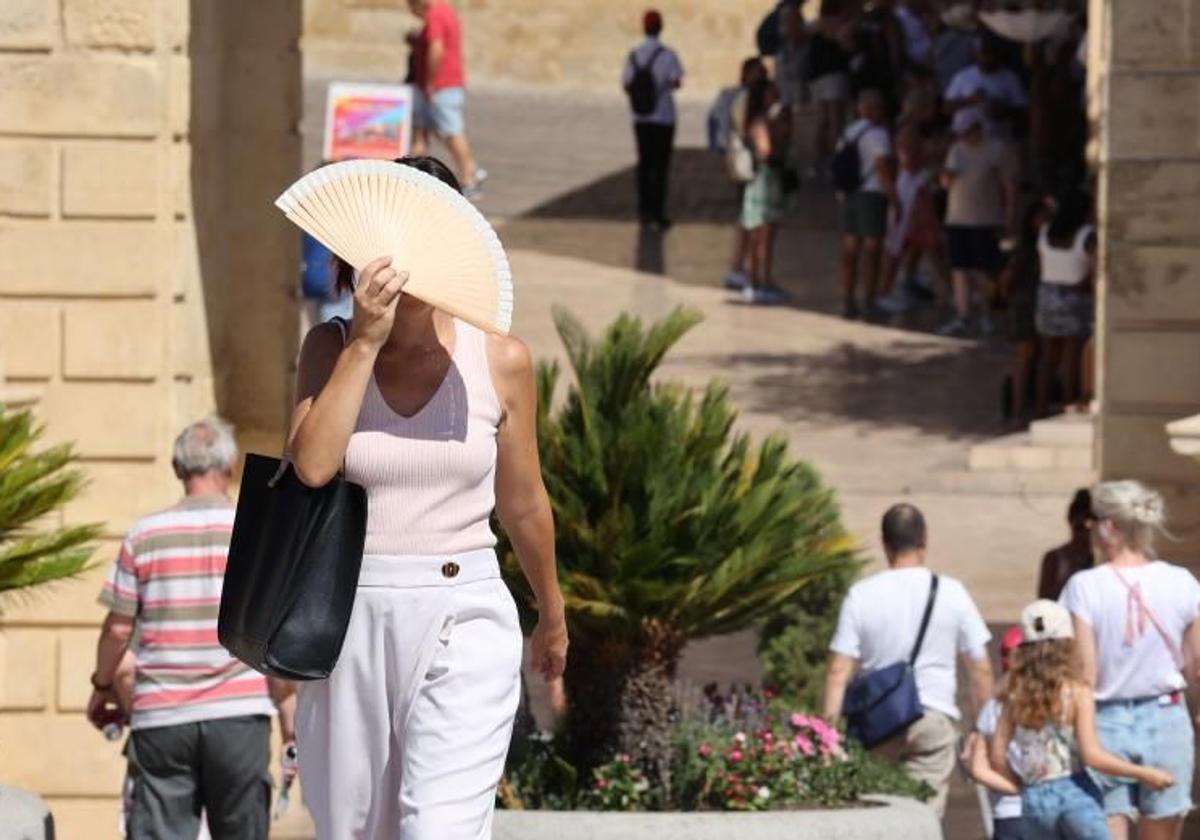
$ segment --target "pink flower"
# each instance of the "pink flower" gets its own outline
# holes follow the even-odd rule
[[[739,750],[735,749],[729,753],[729,759],[733,762],[737,763],[742,761],[743,757],[743,753]]]
[[[812,725],[812,717],[798,713],[793,713],[790,718],[790,725],[796,729]]]
[[[809,738],[803,735],[797,735],[794,740],[793,743],[797,750],[807,756],[812,756],[815,752],[814,746]]]
[[[608,781],[602,778],[598,778],[595,782],[595,787],[599,790],[605,790],[608,786]]]
[[[632,761],[629,755],[623,753],[616,756],[619,763],[627,765]]]
[[[702,743],[698,749],[698,754],[704,758],[708,758],[712,754],[713,750],[711,746],[707,743]]]

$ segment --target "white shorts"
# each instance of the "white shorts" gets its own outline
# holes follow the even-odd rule
[[[502,774],[519,697],[522,639],[515,604],[500,575],[495,553],[490,549],[462,555],[429,557],[365,556],[343,652],[330,679],[300,685],[296,721],[301,784],[319,839],[374,838],[381,840],[487,840],[490,836],[496,788]]]

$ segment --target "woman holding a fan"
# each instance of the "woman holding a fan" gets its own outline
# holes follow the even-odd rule
[[[290,450],[296,474],[309,486],[322,486],[340,472],[367,492],[367,537],[357,594],[341,657],[330,679],[301,685],[297,716],[297,736],[305,797],[321,839],[354,837],[453,840],[489,837],[495,790],[502,773],[519,696],[522,637],[515,604],[499,573],[490,521],[494,509],[510,539],[537,601],[539,620],[531,640],[533,667],[548,679],[561,675],[568,645],[563,603],[556,575],[552,515],[540,470],[536,437],[536,393],[530,354],[524,344],[477,316],[484,329],[448,312],[419,298],[414,290],[474,282],[453,262],[464,248],[449,225],[439,242],[417,236],[401,222],[391,234],[404,243],[391,253],[413,253],[410,266],[384,256],[355,271],[340,263],[338,282],[353,289],[354,319],[320,324],[308,334],[301,354]],[[434,158],[402,158],[403,178],[458,213],[459,185],[448,169]],[[416,266],[431,262],[425,248],[444,258],[451,268],[419,279]],[[474,232],[499,253],[500,285],[507,281],[507,264],[489,227],[484,235],[473,218]],[[505,299],[493,289],[479,294],[488,300]]]

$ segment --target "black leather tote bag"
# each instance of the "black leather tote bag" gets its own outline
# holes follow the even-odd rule
[[[340,654],[355,597],[365,538],[367,502],[364,488],[338,477],[322,488],[311,488],[300,482],[289,462],[249,453],[244,468],[222,592],[218,625],[219,642],[241,661],[266,675],[294,680],[320,680],[329,677]]]

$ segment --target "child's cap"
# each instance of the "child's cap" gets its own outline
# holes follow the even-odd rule
[[[1006,656],[1018,647],[1024,640],[1022,628],[1018,626],[1011,626],[1002,636],[1000,644],[1000,652],[1002,656]]]
[[[1071,616],[1067,609],[1056,602],[1044,599],[1040,599],[1027,606],[1022,612],[1020,621],[1023,643],[1029,643],[1053,640],[1068,640],[1074,638],[1074,630]]]

